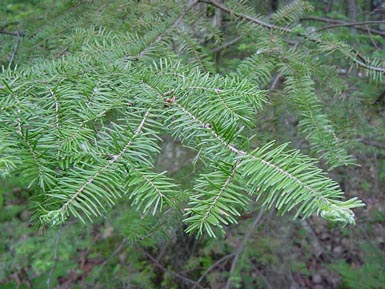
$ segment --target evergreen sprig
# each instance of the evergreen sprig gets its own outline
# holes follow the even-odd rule
[[[133,30],[121,32],[112,32],[106,28],[93,26],[88,29],[75,29],[64,37],[73,51],[68,55],[52,60],[35,59],[34,65],[4,71],[0,76],[0,144],[0,163],[7,173],[18,175],[25,184],[36,192],[36,219],[43,224],[58,225],[72,216],[85,222],[101,216],[121,198],[126,198],[132,207],[142,213],[160,214],[165,206],[185,212],[184,222],[188,225],[187,232],[214,236],[227,225],[237,222],[237,216],[247,209],[251,198],[267,209],[274,206],[280,214],[295,211],[294,217],[306,217],[315,213],[329,220],[350,224],[354,223],[354,214],[350,209],[364,205],[361,201],[354,199],[342,202],[343,191],[316,164],[315,160],[289,148],[289,144],[259,144],[255,116],[263,110],[270,96],[265,89],[273,73],[281,73],[285,79],[285,91],[301,114],[300,128],[306,135],[313,149],[328,161],[331,167],[351,162],[340,145],[315,93],[311,70],[312,63],[302,65],[295,51],[282,55],[283,40],[277,42],[277,49],[272,49],[271,44],[243,61],[236,73],[224,76],[212,72],[215,66],[207,55],[200,52],[203,48],[200,38],[184,21],[187,16],[194,17],[196,1],[190,1],[185,5],[178,5],[169,11],[169,18],[161,14],[151,15],[154,8],[142,3],[135,7],[129,14],[136,18]],[[203,168],[194,181],[193,188],[182,190],[177,181],[165,172],[157,172],[155,168],[156,157],[160,152],[159,144],[166,133],[197,152],[196,159],[201,160]],[[286,34],[288,28],[262,23],[263,27]],[[251,10],[241,3],[231,3],[235,8],[248,14]],[[168,10],[171,3],[159,1],[159,8]],[[147,15],[139,15],[140,7],[149,11]],[[268,33],[260,45],[267,43]],[[290,19],[281,14],[280,19]]]

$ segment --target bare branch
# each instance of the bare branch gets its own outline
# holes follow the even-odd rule
[[[216,53],[236,43],[240,41],[242,37],[238,36],[236,37],[235,38],[228,41],[219,46],[212,49],[211,48],[211,53]]]
[[[19,31],[15,32],[10,32],[2,30],[0,30],[0,34],[8,35],[12,36],[21,37],[19,36],[24,36],[24,33]]]
[[[226,255],[218,260],[209,267],[201,276],[197,281],[198,284],[200,284],[206,275],[212,270],[220,264],[225,261],[229,259],[234,257],[235,255],[235,253],[231,253],[231,254]],[[194,285],[194,287],[191,288],[194,289],[196,288],[196,285]]]
[[[110,260],[124,248],[128,244],[128,240],[125,238],[124,238],[119,245],[112,253],[108,258],[106,258],[100,266],[101,267],[105,266]]]
[[[361,142],[367,145],[381,149],[385,149],[385,144],[382,143],[377,141],[366,138],[362,139],[361,138]]]
[[[153,256],[141,249],[141,250],[145,256],[153,262],[155,266],[159,268],[163,271],[168,273],[181,280],[187,283],[193,284],[196,287],[202,289],[204,289],[200,284],[195,281],[188,278],[178,273],[173,271],[166,268],[157,261]]]
[[[11,57],[9,61],[8,68],[11,67],[12,64],[19,48],[19,47],[21,40],[21,34],[18,32],[17,31],[16,38],[17,36],[15,44]]]
[[[385,36],[385,32],[378,30],[372,29],[365,27],[358,27],[361,26],[376,25],[385,23],[385,21],[374,21],[352,22],[347,22],[339,20],[327,18],[317,17],[305,17],[300,20],[303,21],[315,21],[327,23],[330,23],[330,25],[325,26],[313,32],[314,33],[318,33],[318,32],[330,29],[341,27],[354,27],[358,30],[364,31],[365,32],[369,32],[373,34],[382,35],[380,36]]]

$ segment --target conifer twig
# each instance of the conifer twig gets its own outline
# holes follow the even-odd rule
[[[162,40],[163,38],[164,33],[168,32],[168,31],[173,29],[179,25],[180,23],[191,9],[198,3],[198,0],[190,0],[188,5],[187,6],[182,12],[176,20],[172,23],[170,27],[160,34],[147,46],[137,54],[134,58],[135,59],[137,59],[143,57],[149,49]]]
[[[206,128],[210,134],[211,134],[228,149],[240,157],[244,156],[248,156],[253,159],[258,161],[284,175],[295,182],[300,186],[310,191],[315,196],[317,196],[322,199],[327,203],[330,202],[320,194],[317,190],[312,187],[308,185],[296,176],[285,170],[273,163],[248,153],[238,148],[231,144],[226,142],[219,134],[212,129],[210,125],[203,122],[179,104],[175,103],[178,107],[192,118],[195,122],[199,123],[202,128]]]
[[[230,183],[232,182],[237,170],[241,163],[241,160],[237,160],[232,169],[232,170],[223,184],[214,200],[213,199],[205,214],[200,222],[202,227],[203,225],[209,217],[211,213],[217,204],[219,199],[223,193],[225,193],[226,190]]]
[[[115,155],[113,155],[106,165],[98,170],[97,172],[87,179],[87,181],[74,193],[72,197],[65,202],[60,208],[61,211],[65,211],[72,203],[74,203],[85,190],[91,184],[103,173],[107,171],[111,166],[113,164],[119,161],[129,148],[132,144],[134,140],[138,135],[142,133],[145,124],[148,118],[152,108],[149,108],[144,115],[140,123],[134,132],[131,138],[119,153]]]
[[[325,42],[319,38],[313,37],[309,34],[298,32],[286,27],[278,26],[273,24],[267,23],[263,21],[245,14],[237,12],[225,6],[220,4],[213,0],[197,0],[200,2],[209,4],[239,18],[241,18],[258,25],[262,27],[273,31],[289,33],[303,38],[309,41],[319,44],[325,44]],[[385,73],[385,67],[379,67],[368,64],[367,61],[359,52],[352,48],[350,48],[349,52],[344,51],[339,47],[335,45],[334,49],[339,51],[349,58],[359,66],[363,67],[367,69],[382,73]]]

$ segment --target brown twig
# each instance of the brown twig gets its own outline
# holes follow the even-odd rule
[[[369,37],[373,45],[376,49],[381,49],[378,45],[374,39],[369,27],[367,26],[366,25],[366,29]]]
[[[268,89],[269,94],[278,86],[280,81],[281,81],[283,77],[283,73],[281,72],[279,72],[273,79]],[[296,49],[298,47],[299,43],[297,40],[294,44],[293,42],[293,47],[291,48]]]
[[[361,142],[367,145],[375,147],[381,149],[385,149],[385,144],[377,141],[371,140],[367,138],[363,138],[365,139],[361,139]]]
[[[283,75],[281,72],[279,73],[275,76],[274,77],[268,89],[269,93],[270,93],[275,90],[276,86],[277,87],[283,76]]]
[[[4,30],[0,30],[0,34],[8,35],[13,36],[19,37],[20,36],[24,36],[24,33],[19,31],[17,32],[9,32]]]
[[[150,254],[145,251],[141,248],[140,249],[146,257],[152,261],[154,265],[163,271],[168,273],[181,280],[187,283],[193,284],[196,287],[202,289],[204,289],[200,284],[195,281],[188,278],[178,273],[173,271],[166,268],[162,265]]]
[[[129,242],[128,243],[128,239],[124,238],[119,245],[112,253],[109,257],[108,257],[100,264],[99,269],[104,266],[117,254],[125,247],[126,247]]]
[[[21,35],[18,31],[16,37],[17,35],[16,41],[11,57],[9,61],[8,67],[11,67],[12,64],[19,48],[20,43],[21,39]]]
[[[377,96],[375,100],[372,104],[379,104],[385,100],[385,89],[382,93]]]
[[[212,270],[220,264],[225,261],[235,256],[235,253],[233,253],[226,255],[219,259],[208,268],[201,276],[197,281],[198,284],[200,284],[206,275]],[[196,288],[195,284],[194,287],[191,288],[194,289]]]
[[[364,31],[383,36],[385,36],[385,32],[378,30],[372,29],[365,27],[359,27],[361,26],[365,26],[372,25],[381,24],[385,23],[385,21],[373,21],[351,22],[347,22],[340,20],[318,17],[305,17],[300,20],[303,21],[315,21],[327,23],[331,23],[331,24],[323,27],[313,32],[313,33],[317,33],[325,30],[332,29],[340,27],[354,27],[358,30]]]
[[[240,41],[241,40],[241,36],[239,36],[235,37],[235,38],[228,41],[219,46],[212,49],[211,48],[211,53],[216,53],[236,43]]]

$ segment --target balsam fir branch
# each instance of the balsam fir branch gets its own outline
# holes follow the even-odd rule
[[[273,23],[279,24],[282,25],[288,24],[289,25],[298,22],[299,19],[306,13],[311,12],[313,11],[313,7],[306,1],[299,0],[295,0],[279,9],[272,15],[272,19]]]
[[[0,163],[8,172],[19,176],[36,194],[36,219],[45,224],[57,225],[72,216],[86,222],[101,216],[121,198],[128,198],[133,209],[143,213],[160,214],[165,207],[185,212],[184,222],[188,225],[187,232],[215,236],[227,225],[237,222],[237,217],[247,209],[252,197],[265,209],[275,207],[280,214],[295,211],[294,217],[307,217],[316,213],[329,220],[350,224],[354,223],[354,214],[350,209],[364,205],[360,200],[341,201],[343,193],[335,182],[316,166],[315,160],[289,148],[287,143],[279,145],[272,141],[264,145],[259,141],[255,118],[264,108],[270,96],[263,89],[273,74],[279,72],[286,78],[284,91],[302,114],[301,127],[313,149],[328,160],[331,167],[350,162],[344,151],[337,148],[340,143],[334,136],[331,123],[322,113],[308,66],[312,66],[312,62],[297,65],[298,54],[291,51],[282,57],[283,41],[278,41],[274,53],[266,55],[260,51],[243,61],[236,72],[226,76],[203,71],[215,67],[205,55],[198,55],[200,46],[199,35],[188,44],[185,37],[195,34],[185,29],[185,18],[197,16],[192,10],[199,1],[191,1],[170,11],[170,17],[144,15],[144,19],[153,19],[154,23],[135,24],[136,31],[114,33],[102,28],[78,29],[67,36],[68,45],[74,50],[71,54],[55,60],[38,60],[30,67],[5,70],[0,76],[1,139]],[[160,151],[159,143],[165,134],[171,135],[188,147],[198,152],[197,159],[203,166],[191,188],[182,190],[175,179],[154,169],[156,158]],[[294,33],[293,28],[282,27],[233,11],[215,1],[202,1],[271,30],[312,39],[316,36]],[[285,17],[285,10],[275,16],[276,23],[286,23],[299,17]],[[166,1],[164,10],[173,3]],[[286,11],[297,10],[296,5]]]
[[[348,154],[345,143],[338,138],[334,129],[327,115],[323,112],[321,103],[314,91],[315,84],[311,77],[319,72],[319,69],[313,69],[320,66],[312,59],[301,56],[299,52],[289,49],[283,44],[276,43],[274,48],[260,51],[242,61],[236,74],[240,74],[253,82],[266,85],[268,80],[272,77],[272,72],[278,71],[280,78],[284,79],[283,86],[285,93],[285,98],[289,98],[291,101],[288,105],[294,106],[297,110],[299,114],[299,123],[298,127],[299,131],[303,133],[309,142],[311,147],[311,151],[327,162],[330,169],[342,166],[346,166],[354,163],[353,158]],[[257,68],[258,72],[254,72]]]
[[[190,198],[189,205],[190,207],[186,209],[186,214],[185,223],[189,225],[186,232],[196,232],[200,235],[206,232],[212,237],[217,236],[213,229],[215,227],[222,227],[222,225],[227,225],[237,222],[235,217],[240,216],[239,210],[248,203],[248,199],[242,192],[242,188],[234,181],[236,173],[241,161],[237,160],[231,169],[226,168],[226,163],[216,167],[214,172],[200,176],[194,188],[195,191]]]
[[[385,67],[381,67],[384,65],[377,60],[370,60],[365,58],[357,51],[353,48],[341,42],[334,42],[322,39],[321,35],[313,35],[310,33],[306,33],[303,28],[299,27],[291,28],[268,23],[251,16],[233,10],[213,0],[199,0],[199,2],[210,4],[230,14],[250,22],[267,29],[281,33],[286,33],[301,37],[322,47],[325,53],[328,53],[338,51],[348,59],[350,60],[358,66],[366,69],[376,79],[380,80],[385,72]],[[277,18],[283,18],[283,13],[290,13],[290,9],[287,11],[279,11],[280,15]],[[296,19],[296,17],[290,17],[290,19]],[[300,2],[307,3],[304,1],[297,1]],[[304,5],[300,5],[297,7],[301,7]],[[299,12],[303,10],[301,8]]]
[[[314,92],[313,86],[314,84],[309,77],[296,75],[288,76],[285,82],[286,86],[285,89],[290,96],[294,99],[294,103],[300,113],[301,117],[299,124],[299,128],[305,135],[311,146],[312,150],[328,163],[330,169],[341,166],[346,166],[354,163],[353,158],[347,153],[346,146],[337,136],[327,116],[323,115],[321,105]]]
[[[320,169],[316,168],[311,160],[299,155],[298,152],[291,152],[287,153],[284,151],[285,145],[275,149],[268,145],[252,153],[248,153],[238,149],[234,146],[230,144],[207,124],[191,113],[181,108],[190,118],[194,122],[199,123],[199,127],[210,132],[210,133],[218,143],[218,147],[224,146],[230,151],[245,160],[242,163],[240,170],[245,169],[239,174],[248,180],[246,187],[251,187],[250,193],[258,192],[258,199],[264,199],[262,205],[268,208],[275,204],[277,208],[283,212],[291,211],[296,205],[302,204],[297,211],[296,215],[305,217],[316,212],[320,212],[324,216],[330,216],[321,212],[337,209],[334,205],[334,199],[340,197],[343,192],[338,189],[338,185],[325,177]],[[217,226],[221,227],[220,221],[222,218],[216,214],[209,217],[205,214],[198,227],[197,224],[192,225],[189,231],[197,230],[201,233],[203,228],[209,231],[210,235],[214,235],[211,226]],[[352,212],[348,210],[344,210],[345,214],[339,214],[339,220],[344,219],[344,223],[349,223],[354,222],[351,216]],[[229,182],[233,175],[233,172],[219,191],[214,199],[215,203],[221,198]],[[351,202],[347,201],[344,206],[352,208],[363,205],[360,201]],[[231,208],[222,206],[223,215],[232,215]],[[198,213],[198,209],[191,208],[187,210],[193,215]],[[210,155],[214,154],[212,148],[208,148]],[[193,217],[189,217],[186,221],[197,220]],[[212,205],[208,206],[209,212],[213,209]],[[198,208],[202,209],[204,206],[198,204]],[[281,197],[279,193],[281,191],[285,192]],[[209,203],[206,199],[201,201]],[[223,152],[219,155],[223,158]],[[235,221],[233,218],[228,220]],[[196,204],[195,200],[192,204]]]

